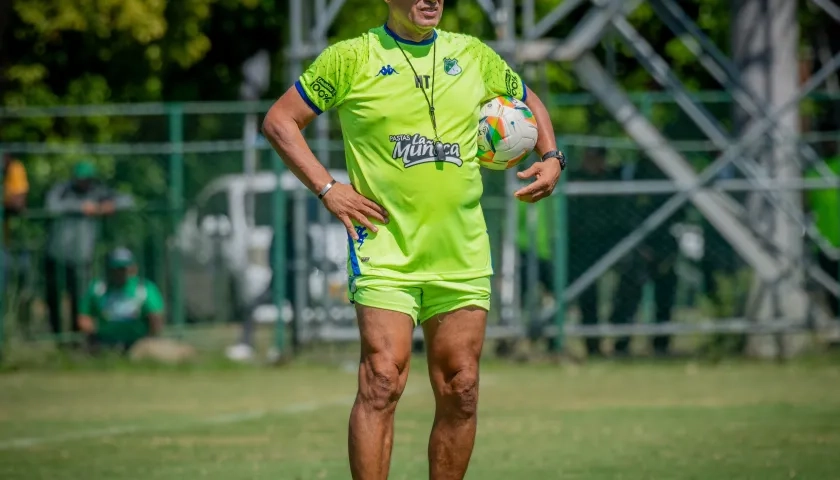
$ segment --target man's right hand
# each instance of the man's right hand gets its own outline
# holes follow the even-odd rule
[[[375,234],[379,230],[371,223],[370,218],[386,225],[389,221],[387,211],[376,203],[359,194],[352,185],[337,183],[324,195],[322,201],[327,209],[344,224],[349,234],[354,241],[359,240],[353,222],[362,225]]]

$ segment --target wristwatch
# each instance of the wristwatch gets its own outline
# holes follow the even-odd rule
[[[553,150],[548,152],[547,152],[542,156],[541,161],[545,161],[551,158],[556,158],[559,162],[561,167],[561,171],[566,169],[566,160],[565,156],[562,151],[558,150]]]

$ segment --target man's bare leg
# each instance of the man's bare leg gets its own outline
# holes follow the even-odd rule
[[[397,403],[404,389],[408,376],[411,351],[411,338],[414,324],[410,316],[401,313],[357,305],[357,311],[361,336],[361,353],[357,396],[350,416],[348,445],[352,478],[356,480],[387,480],[393,441],[394,416]]]
[[[487,312],[479,308],[464,308],[424,321],[423,327],[427,345],[427,354],[430,378],[436,401],[436,411],[428,449],[430,480],[461,480],[465,476],[476,437],[479,375],[479,361],[484,340]]]

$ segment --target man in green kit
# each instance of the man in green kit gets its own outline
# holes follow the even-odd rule
[[[806,201],[814,218],[817,229],[830,245],[836,249],[840,249],[840,186],[831,189],[807,190]],[[833,279],[840,281],[840,261],[829,256],[824,251],[818,251],[818,261],[821,269]],[[829,292],[828,297],[828,305],[833,318],[837,318],[840,313],[840,299]],[[840,176],[840,156],[836,155],[826,160],[826,164],[834,174]],[[806,174],[808,178],[816,179],[821,178],[819,171],[815,168],[810,168]]]
[[[150,336],[156,336],[161,333],[163,326],[164,302],[160,291],[154,283],[138,276],[136,263],[132,252],[126,248],[119,247],[108,254],[106,278],[94,280],[80,302],[78,322],[79,330],[88,336],[89,345],[94,352],[102,348],[116,348],[127,352],[137,341]]]
[[[408,376],[414,326],[421,324],[425,336],[429,374],[437,407],[428,447],[429,477],[433,480],[464,478],[476,436],[479,366],[490,300],[490,243],[480,203],[483,187],[476,153],[480,106],[485,101],[502,95],[522,99],[534,113],[540,131],[536,151],[542,158],[518,176],[537,179],[514,194],[520,201],[533,202],[549,197],[559,179],[565,158],[556,148],[554,132],[545,106],[498,54],[474,37],[436,30],[444,9],[444,0],[385,0],[389,7],[388,22],[357,37],[328,47],[269,111],[263,123],[263,132],[290,169],[348,229],[349,298],[355,303],[361,339],[358,391],[349,422],[349,450],[351,477],[357,480],[386,480],[393,442],[394,413]],[[337,183],[310,151],[300,131],[328,108],[337,110],[343,133],[350,184]]]

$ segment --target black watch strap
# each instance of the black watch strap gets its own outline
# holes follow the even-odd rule
[[[560,164],[562,170],[566,170],[566,160],[565,156],[562,151],[558,150],[554,150],[545,153],[542,157],[542,161],[545,161],[551,158],[557,158]]]

